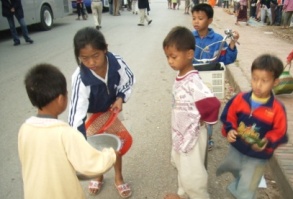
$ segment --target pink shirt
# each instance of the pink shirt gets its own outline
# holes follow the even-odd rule
[[[292,11],[293,11],[293,0],[285,0],[283,5],[283,9],[285,12]]]
[[[217,122],[220,105],[219,101],[205,84],[204,84],[196,70],[192,70],[183,76],[177,76],[173,86],[173,90],[172,92],[173,96],[172,107],[172,117],[171,121],[172,125],[172,146],[175,151],[183,153],[187,153],[192,150],[197,142],[200,131],[200,121],[203,121],[207,123],[213,124]]]

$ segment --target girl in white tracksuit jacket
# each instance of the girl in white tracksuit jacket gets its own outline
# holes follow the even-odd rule
[[[108,52],[107,45],[104,37],[101,32],[93,28],[87,27],[77,32],[74,38],[74,48],[75,56],[79,66],[72,75],[72,91],[69,114],[69,124],[74,127],[76,127],[86,138],[86,132],[85,123],[88,113],[100,113],[106,112],[109,110],[120,112],[122,109],[122,104],[126,102],[130,96],[135,79],[133,73],[120,56]],[[115,171],[115,184],[119,194],[123,197],[131,196],[131,190],[128,184],[124,182],[122,174],[122,154],[121,154],[114,165]],[[101,190],[103,183],[103,175],[101,177],[90,182],[89,189],[90,193],[96,194]],[[127,136],[131,139],[130,135]]]

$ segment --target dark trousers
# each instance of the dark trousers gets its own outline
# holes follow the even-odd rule
[[[15,26],[14,17],[15,16],[11,16],[7,17],[7,18],[9,25],[11,33],[12,36],[15,43],[19,43],[20,42],[17,31]],[[20,18],[16,17],[21,27],[22,33],[25,40],[26,41],[30,40],[29,36],[28,35],[28,30],[24,20],[24,18]]]
[[[252,7],[251,5],[250,10],[250,17],[256,18],[256,6]]]
[[[277,25],[281,25],[282,19],[282,15],[283,5],[279,5],[279,7],[278,5],[275,11],[275,23],[273,24]]]
[[[77,3],[77,13],[79,18],[81,14],[83,17],[85,14],[83,5],[84,7],[84,4],[82,3]]]

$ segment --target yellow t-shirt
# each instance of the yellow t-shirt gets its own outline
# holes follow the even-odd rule
[[[114,149],[106,149],[99,151],[93,148],[85,139],[81,133],[71,127],[65,122],[55,119],[31,117],[20,128],[18,136],[18,148],[19,156],[22,168],[22,173],[24,189],[24,199],[81,199],[85,198],[81,185],[76,175],[76,171],[83,174],[92,176],[96,174],[103,174],[112,167],[116,160],[116,155]]]

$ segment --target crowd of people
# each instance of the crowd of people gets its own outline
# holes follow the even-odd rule
[[[228,9],[233,6],[233,13],[237,16],[236,23],[237,26],[239,21],[246,22],[247,26],[250,18],[257,21],[267,25],[272,25],[281,26],[284,28],[288,28],[292,20],[293,8],[293,1],[287,0],[231,0],[218,0],[218,6],[222,6],[224,9]],[[209,0],[210,4],[212,4],[214,0]]]

